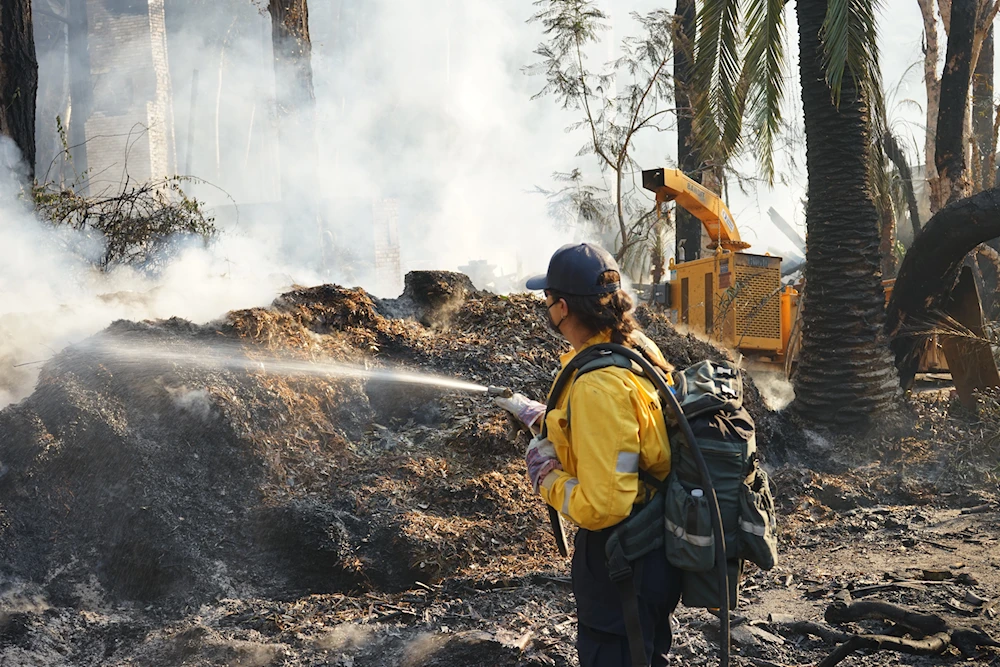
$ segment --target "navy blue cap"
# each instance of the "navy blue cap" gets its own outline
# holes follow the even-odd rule
[[[608,271],[620,272],[619,267],[613,256],[600,246],[587,243],[565,245],[556,251],[551,258],[546,275],[533,276],[526,281],[527,290],[553,290],[566,294],[578,296],[592,296],[613,293],[621,287],[618,281],[604,285],[600,284],[601,276]]]

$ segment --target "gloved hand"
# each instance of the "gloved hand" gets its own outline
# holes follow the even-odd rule
[[[529,443],[525,456],[529,476],[534,492],[538,493],[540,485],[548,474],[557,469],[561,470],[562,466],[557,457],[553,446],[548,439],[535,436]]]
[[[534,401],[519,393],[515,393],[512,397],[508,398],[504,397],[494,397],[495,404],[511,413],[536,434],[540,431],[540,419],[544,415],[546,408],[544,404]]]

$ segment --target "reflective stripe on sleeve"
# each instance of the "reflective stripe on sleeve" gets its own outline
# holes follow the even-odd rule
[[[627,474],[637,474],[639,470],[639,453],[627,452],[619,452],[617,456],[616,465],[616,473]]]
[[[571,494],[573,490],[578,484],[578,479],[574,478],[570,478],[564,485],[564,500],[561,511],[565,516],[570,517],[569,508]]]

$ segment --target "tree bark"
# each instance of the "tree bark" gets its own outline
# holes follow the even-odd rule
[[[1000,235],[1000,188],[993,188],[948,205],[932,217],[907,253],[900,269],[887,310],[886,331],[892,338],[891,346],[903,386],[908,387],[912,382],[919,360],[916,353],[922,338],[913,334],[925,330],[943,308],[957,279],[968,253],[981,244]]]
[[[696,31],[696,10],[694,0],[677,0],[675,12],[677,16],[677,29],[674,41],[674,77],[677,114],[678,166],[686,175],[700,182],[699,172],[700,163],[696,151],[689,86],[693,78],[693,48]],[[700,258],[702,245],[702,222],[683,208],[677,207],[675,220],[676,226],[675,257],[679,262],[681,257],[686,261]]]
[[[900,392],[883,330],[885,298],[881,284],[879,244],[879,220],[869,181],[868,152],[870,129],[869,108],[849,70],[844,73],[840,107],[835,106],[825,77],[823,48],[820,32],[827,12],[826,1],[796,2],[799,30],[801,84],[807,148],[808,192],[806,215],[808,237],[806,274],[809,296],[803,315],[802,354],[795,379],[795,410],[810,421],[828,426],[863,426],[895,406]]]
[[[992,24],[988,29],[981,46],[972,81],[972,125],[973,135],[978,149],[980,178],[976,190],[992,188],[995,184],[995,174],[990,173],[989,160],[993,139],[994,105],[993,101],[994,89],[994,32]]]
[[[35,111],[38,77],[38,67],[35,50],[30,0],[3,0],[0,4],[0,133],[11,138],[19,149],[24,166],[30,179],[34,179],[35,159]]]
[[[935,199],[934,193],[936,189],[937,173],[935,166],[935,138],[940,97],[940,80],[937,73],[937,65],[939,53],[936,12],[934,0],[917,0],[922,15],[924,31],[924,78],[927,100],[925,115],[924,175],[929,185],[931,212],[936,212],[940,207]]]
[[[904,153],[894,135],[890,132],[886,132],[883,138],[883,147],[887,157],[896,167],[901,179],[904,195],[906,199],[909,217],[913,231],[913,238],[916,239],[920,232],[921,228],[919,209],[914,189],[912,171]]]
[[[283,199],[294,198],[303,191],[302,177],[312,169],[301,169],[302,153],[315,145],[315,99],[311,61],[311,44],[308,23],[307,0],[269,0],[268,9],[272,22],[272,37],[278,113],[282,195]]]
[[[977,14],[977,3],[970,0],[951,3],[951,16],[945,67],[941,78],[940,95],[940,106],[937,120],[935,162],[938,174],[938,202],[947,204],[967,196],[970,188],[967,173],[965,142],[966,115],[971,77],[971,64]]]

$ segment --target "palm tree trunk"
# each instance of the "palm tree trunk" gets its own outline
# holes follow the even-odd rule
[[[18,147],[29,178],[34,177],[36,147],[35,142],[35,109],[38,79],[38,68],[35,50],[30,0],[3,0],[0,4],[0,134],[10,137]]]
[[[829,426],[863,426],[898,403],[899,384],[882,327],[884,320],[884,294],[881,286],[878,213],[872,197],[867,164],[870,126],[868,108],[849,69],[844,74],[840,107],[835,106],[825,76],[820,32],[828,6],[824,0],[795,3],[799,26],[800,72],[807,146],[808,189],[806,282],[809,294],[803,317],[803,343],[798,371],[795,377],[795,411],[811,421]]]
[[[694,0],[676,0],[677,27],[674,42],[674,77],[677,114],[678,168],[691,178],[700,182],[698,171],[700,164],[696,151],[693,127],[693,113],[690,97],[690,86],[693,79],[693,53],[696,25],[696,10]],[[676,211],[675,256],[679,262],[682,255],[686,262],[701,256],[702,222],[688,211],[678,207]]]

